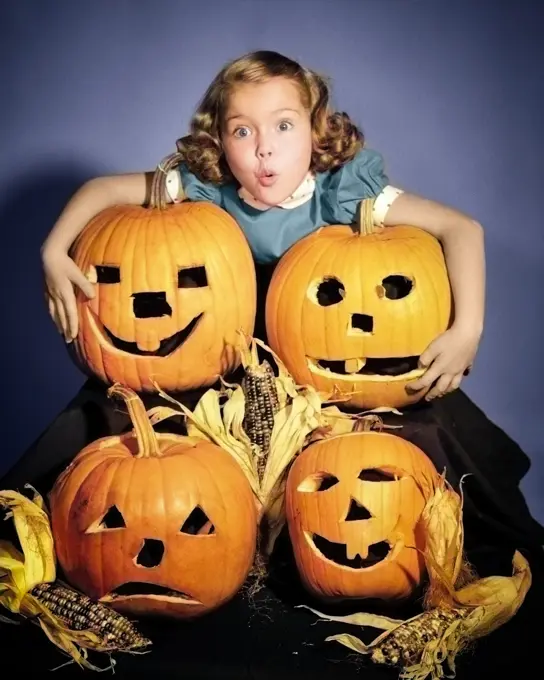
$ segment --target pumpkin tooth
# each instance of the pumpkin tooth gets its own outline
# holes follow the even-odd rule
[[[357,373],[364,367],[366,363],[366,359],[360,358],[353,358],[345,360],[345,372],[348,374]]]
[[[363,561],[368,558],[368,545],[361,544],[361,536],[353,536],[352,539],[346,542],[346,555],[348,560],[353,560],[359,555]]]
[[[143,351],[150,352],[157,352],[160,346],[160,341],[156,334],[152,335],[154,336],[149,336],[143,340],[138,340],[136,344],[139,349]]]

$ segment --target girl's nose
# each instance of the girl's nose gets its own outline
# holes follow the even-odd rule
[[[266,158],[271,156],[273,149],[273,145],[269,135],[264,134],[260,134],[258,140],[256,151],[258,157],[262,159]]]

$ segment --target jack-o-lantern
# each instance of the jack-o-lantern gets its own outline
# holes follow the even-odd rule
[[[238,329],[251,334],[254,328],[256,305],[256,280],[254,264],[248,243],[236,221],[220,208],[208,202],[185,202],[161,207],[115,206],[103,211],[87,224],[74,245],[71,255],[78,266],[96,285],[96,297],[90,301],[79,291],[77,298],[80,331],[74,343],[75,359],[82,369],[109,384],[119,382],[139,392],[155,390],[154,381],[164,390],[181,391],[200,388],[214,383],[218,377],[235,369],[240,364],[235,348]]]
[[[167,433],[155,433],[142,403],[133,391],[115,385],[110,391],[124,396],[135,428],[128,434],[103,438],[86,446],[57,480],[50,494],[51,522],[57,557],[68,581],[83,592],[123,613],[161,615],[179,618],[196,617],[217,608],[235,595],[249,573],[256,550],[257,511],[253,493],[240,467],[228,453],[210,442]]]
[[[441,246],[434,237],[421,229],[405,226],[389,227],[373,230],[366,205],[362,206],[360,228],[338,225],[324,227],[299,241],[282,257],[273,274],[266,299],[266,328],[269,345],[281,358],[299,384],[309,384],[326,393],[334,393],[345,398],[344,404],[359,408],[374,408],[380,406],[402,407],[420,400],[425,392],[407,393],[406,386],[424,372],[418,365],[419,357],[431,341],[449,327],[451,311],[451,290]]]
[[[430,459],[416,446],[393,434],[369,431],[338,435],[312,443],[297,458],[289,472],[286,488],[286,517],[294,555],[302,582],[313,595],[324,600],[355,598],[375,598],[385,600],[399,600],[409,598],[420,584],[425,573],[424,557],[425,536],[418,523],[425,504],[434,490],[439,476]]]

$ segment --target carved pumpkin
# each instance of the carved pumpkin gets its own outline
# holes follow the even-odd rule
[[[424,373],[418,366],[418,359],[429,343],[449,326],[451,311],[451,291],[443,254],[439,242],[425,231],[407,226],[388,227],[372,233],[372,227],[362,224],[360,234],[353,227],[337,225],[324,227],[298,242],[282,257],[275,270],[268,290],[266,304],[266,328],[269,345],[279,356],[298,383],[309,384],[326,393],[334,392],[347,398],[344,404],[359,408],[374,408],[380,406],[402,407],[420,400],[425,392],[407,394],[406,385]]]
[[[253,259],[247,242],[237,223],[224,211],[213,204],[202,202],[184,202],[159,209],[136,206],[116,206],[104,210],[87,225],[74,245],[72,256],[77,265],[96,284],[96,297],[89,301],[80,291],[77,298],[80,331],[74,343],[75,359],[82,369],[107,383],[119,382],[139,392],[155,390],[153,381],[166,391],[185,391],[213,384],[219,376],[234,370],[240,363],[234,347],[238,328],[253,333],[256,305],[256,280]]]
[[[111,391],[124,396],[135,430],[123,435],[103,438],[85,447],[57,480],[50,494],[51,523],[58,560],[69,582],[86,594],[124,613],[162,615],[180,618],[196,617],[217,608],[235,595],[243,583],[252,565],[256,543],[257,511],[252,491],[240,467],[229,454],[210,442],[172,434],[154,432],[142,403],[133,391],[116,385]]]
[[[298,456],[289,472],[286,488],[286,517],[295,558],[302,582],[311,593],[321,599],[372,598],[395,600],[408,598],[420,583],[425,571],[423,556],[414,547],[424,550],[425,538],[418,526],[420,515],[438,480],[438,473],[430,460],[419,448],[395,435],[382,432],[354,432],[336,436],[313,443]]]

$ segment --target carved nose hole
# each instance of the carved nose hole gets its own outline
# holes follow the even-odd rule
[[[348,513],[346,516],[345,521],[351,521],[366,520],[371,518],[372,514],[361,504],[356,500],[352,498]]]
[[[369,315],[356,313],[351,315],[351,327],[352,329],[367,333],[373,333],[373,317]]]
[[[172,316],[172,309],[166,299],[166,294],[163,290],[162,292],[142,292],[133,294],[133,310],[136,318],[156,318],[164,316]]]
[[[136,564],[145,568],[152,568],[160,565],[164,554],[164,545],[162,541],[155,539],[146,538],[136,560]]]

